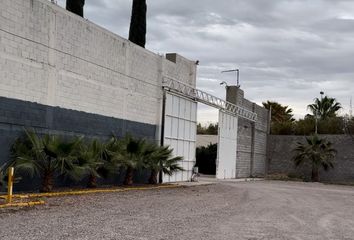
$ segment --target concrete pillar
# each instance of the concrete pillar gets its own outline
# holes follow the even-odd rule
[[[227,86],[226,89],[226,101],[227,101],[236,105],[238,105],[242,106],[244,97],[244,91],[238,87],[236,86]]]
[[[244,95],[244,91],[238,87],[236,86],[228,86],[226,89],[226,101],[227,101],[241,107],[243,106]],[[255,150],[255,141],[256,131],[255,124],[256,123],[252,122],[250,123],[251,127],[251,131],[250,136],[251,140],[249,144],[250,144],[250,155],[249,159],[242,159],[248,161],[249,161],[249,166],[250,166],[248,174],[249,177],[252,177],[254,173]],[[239,128],[244,127],[245,123],[245,120],[239,120],[238,125],[239,123]],[[253,111],[255,111],[255,106],[256,106],[253,102],[252,109],[248,109]],[[239,134],[238,137],[240,136]]]

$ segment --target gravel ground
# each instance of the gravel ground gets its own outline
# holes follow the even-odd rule
[[[354,239],[354,188],[350,187],[303,183],[264,181],[260,182],[223,182],[212,185],[171,189],[67,197],[47,199],[48,204],[28,209],[16,210],[8,210],[0,212],[0,240],[6,240],[23,239],[27,240],[72,239],[88,239],[92,240],[109,239],[130,240],[161,239],[198,239],[202,240],[215,239],[219,240],[226,239],[234,240],[241,239],[255,240],[266,239],[288,239],[301,240],[314,239],[319,240]]]

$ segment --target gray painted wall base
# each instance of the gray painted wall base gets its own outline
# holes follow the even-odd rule
[[[156,126],[148,124],[130,121],[94,114],[55,107],[47,106],[35,103],[0,97],[0,166],[10,159],[10,149],[15,140],[24,133],[25,128],[33,129],[38,133],[46,133],[58,135],[66,137],[81,136],[88,138],[98,138],[104,140],[109,138],[112,134],[121,137],[128,133],[132,136],[155,140]],[[33,189],[33,185],[38,185],[38,180],[26,180],[15,186],[15,190],[24,190]],[[146,182],[146,173],[140,175],[142,179],[137,178],[136,181],[141,182]],[[113,182],[119,183],[122,179],[117,175],[115,179],[121,179]]]

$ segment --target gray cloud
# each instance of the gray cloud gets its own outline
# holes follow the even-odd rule
[[[298,116],[306,114],[306,105],[312,102],[321,90],[341,101],[348,112],[349,98],[354,95],[354,2],[350,0],[245,0],[179,0],[150,0],[148,4],[148,23],[147,48],[155,52],[177,52],[191,59],[200,60],[198,79],[198,87],[221,97],[225,96],[225,90],[218,83],[225,80],[231,84],[236,81],[233,74],[220,74],[221,70],[238,67],[241,71],[241,84],[248,98],[259,103],[268,100],[276,100],[293,108]],[[101,25],[122,36],[127,37],[130,19],[131,1],[123,0],[87,0],[86,9],[86,17],[97,24]],[[201,106],[200,120],[216,119],[215,114],[207,115],[211,110]],[[64,6],[64,0],[60,0],[59,4]]]

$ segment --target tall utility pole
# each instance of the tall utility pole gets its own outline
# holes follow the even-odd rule
[[[316,136],[318,132],[318,120],[320,113],[320,109],[317,109],[315,118],[315,132]],[[322,103],[324,92],[322,91],[320,92],[321,98],[321,103]],[[319,105],[318,107],[320,107]]]
[[[235,86],[240,87],[239,81],[240,79],[239,80],[240,73],[239,75],[240,71],[239,69],[234,69],[230,70],[223,71],[220,73],[226,73],[235,72],[236,74],[237,81],[237,85]]]
[[[352,96],[350,99],[350,105],[349,114],[350,120],[353,116],[353,111],[352,100]]]

